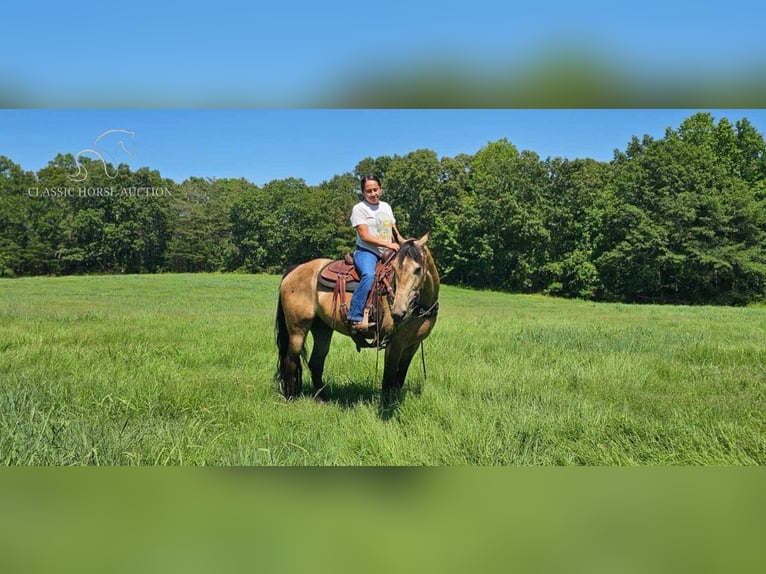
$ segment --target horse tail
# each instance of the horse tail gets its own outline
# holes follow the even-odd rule
[[[275,332],[276,342],[279,353],[279,358],[278,369],[281,375],[281,369],[288,351],[289,341],[289,334],[281,294],[281,283],[280,286],[280,292],[278,296],[278,301],[275,325]],[[293,265],[286,270],[281,277],[283,282],[286,276],[298,265]]]
[[[300,359],[294,360],[289,357],[289,341],[290,337],[283,305],[281,293],[279,293],[275,325],[275,336],[278,353],[278,359],[276,377],[280,392],[286,396],[293,394],[295,381],[302,381],[302,363]],[[293,373],[289,372],[292,367]]]
[[[278,355],[277,376],[281,377],[285,358],[287,355],[289,343],[289,336],[281,294],[281,282],[280,285],[280,291],[278,297],[278,301],[275,325],[275,333],[276,343],[278,350]],[[291,266],[282,274],[282,282],[285,278],[295,266]]]
[[[282,380],[283,370],[288,349],[289,341],[289,337],[284,310],[280,293],[278,300],[277,310],[275,324],[275,335],[278,352],[277,375],[277,379],[281,385]]]

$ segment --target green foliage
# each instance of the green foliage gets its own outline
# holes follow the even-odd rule
[[[287,267],[317,257],[338,258],[353,248],[354,234],[348,221],[351,208],[358,199],[359,175],[378,174],[404,236],[419,236],[430,231],[430,245],[445,283],[518,292],[530,292],[606,301],[742,305],[766,300],[766,142],[745,117],[735,122],[698,112],[658,139],[634,136],[610,163],[589,159],[541,158],[533,151],[517,149],[507,138],[488,143],[474,154],[440,158],[430,149],[418,149],[407,154],[362,159],[353,170],[312,187],[296,177],[272,181],[261,187],[242,179],[191,178],[180,184],[165,180],[156,171],[101,164],[87,157],[78,160],[88,173],[87,182],[72,182],[79,168],[73,156],[60,154],[36,174],[25,172],[5,156],[0,158],[0,277],[57,273],[245,271],[280,273]],[[167,194],[148,198],[118,192],[138,188],[167,189]],[[119,190],[116,194],[97,193],[102,189]]]
[[[356,182],[355,177],[339,176],[314,188],[307,186],[303,180],[293,178],[269,182],[261,189],[255,188],[244,194],[233,204],[231,209],[232,239],[239,249],[239,265],[248,271],[280,273],[289,266],[318,257],[340,257],[353,246],[353,239],[348,219],[353,205],[357,200],[352,187]]]
[[[175,186],[173,182],[162,179],[158,172],[143,168],[132,173],[126,164],[115,167],[83,158],[79,162],[88,170],[85,181],[72,180],[77,171],[73,156],[60,154],[35,175],[11,170],[10,193],[3,193],[0,199],[4,204],[5,220],[0,238],[6,264],[18,275],[27,275],[51,273],[154,272],[163,268],[169,233],[169,200]]]
[[[544,190],[545,226],[551,235],[550,248],[542,272],[546,293],[570,297],[593,298],[601,288],[598,272],[593,262],[593,250],[602,231],[604,212],[611,201],[611,192],[609,185],[610,166],[593,160],[569,160],[556,158],[546,161],[548,173],[548,184]]]
[[[385,200],[391,204],[397,219],[397,226],[404,233],[405,228],[410,236],[419,237],[434,228],[442,197],[439,192],[441,169],[440,163],[434,151],[421,149],[410,153],[403,157],[394,157],[386,172],[384,186]]]
[[[166,266],[169,270],[177,272],[188,272],[229,270],[237,267],[238,250],[232,239],[232,220],[230,216],[232,205],[256,186],[243,179],[206,179],[194,177],[188,179],[178,186],[172,202],[172,231],[168,249]]]
[[[520,153],[508,140],[501,140],[483,147],[471,160],[468,177],[468,190],[456,212],[446,211],[446,218],[438,227],[438,231],[452,236],[450,242],[452,249],[447,254],[450,267],[445,274],[445,280],[450,281],[450,272],[456,272],[465,283],[515,291],[532,291],[538,288],[540,279],[539,274],[550,239],[549,231],[544,226],[541,194],[544,181],[544,167],[536,154],[527,151]],[[455,253],[455,246],[471,245],[460,254]]]
[[[741,122],[738,133],[726,119],[715,124],[710,114],[699,113],[684,121],[678,130],[668,129],[665,139],[640,143],[634,140],[628,155],[619,156],[614,166],[614,182],[617,201],[609,208],[596,262],[608,297],[613,299],[697,303],[744,304],[763,297],[766,283],[766,220],[765,203],[758,193],[766,176],[762,161],[759,175],[754,159],[763,158],[763,146],[754,146],[752,128]]]

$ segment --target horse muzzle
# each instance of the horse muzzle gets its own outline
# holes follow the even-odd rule
[[[397,326],[401,324],[406,315],[406,312],[392,311],[391,315],[395,326]]]
[[[419,296],[419,290],[414,290],[406,298],[402,298],[402,300],[395,300],[391,308],[391,315],[395,325],[399,325],[403,321],[409,316],[411,315],[413,305],[415,301]]]

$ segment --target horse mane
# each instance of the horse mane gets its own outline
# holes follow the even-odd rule
[[[397,255],[398,261],[401,264],[406,257],[413,258],[420,266],[425,264],[423,251],[416,243],[416,239],[408,239],[401,245]]]

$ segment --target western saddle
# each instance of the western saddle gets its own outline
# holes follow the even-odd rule
[[[345,293],[353,293],[359,284],[360,277],[353,261],[352,253],[347,253],[343,259],[333,261],[323,267],[320,271],[318,282],[319,290],[333,293],[332,315],[334,322],[339,307],[341,319],[346,320],[349,310],[345,300]],[[380,296],[393,296],[394,290],[392,283],[394,272],[391,262],[396,254],[396,250],[387,250],[377,263],[373,285],[368,295],[365,305],[365,313],[374,318],[377,326],[373,334],[357,333],[351,335],[357,343],[357,348],[378,346],[381,342],[379,337],[380,323],[382,319],[382,310],[379,305]],[[370,335],[373,339],[372,344],[366,340]]]

